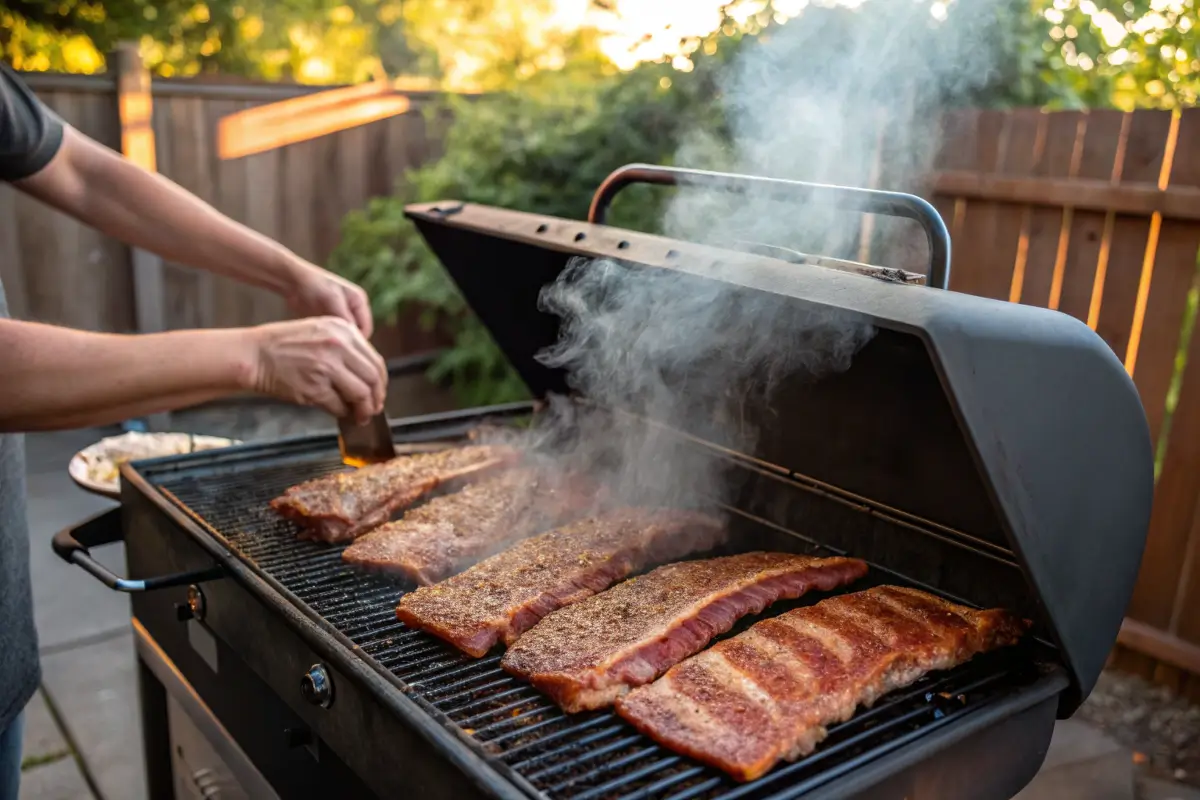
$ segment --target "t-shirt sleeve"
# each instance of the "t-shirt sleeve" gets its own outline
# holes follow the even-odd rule
[[[46,107],[7,65],[0,64],[0,181],[15,181],[34,175],[48,165],[60,149],[63,137],[63,122]]]

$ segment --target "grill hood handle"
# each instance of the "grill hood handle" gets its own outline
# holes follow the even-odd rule
[[[910,194],[699,170],[641,164],[630,164],[619,168],[610,174],[596,191],[588,213],[588,223],[604,224],[609,207],[615,197],[624,187],[634,184],[699,187],[731,192],[759,191],[781,201],[821,201],[840,209],[911,219],[920,224],[926,235],[930,252],[930,261],[927,280],[928,286],[947,290],[949,284],[951,243],[946,224],[936,209],[924,199]]]
[[[63,529],[53,537],[52,546],[55,553],[66,562],[77,565],[111,589],[127,593],[147,591],[183,585],[193,584],[221,577],[223,573],[220,567],[143,579],[121,578],[90,556],[89,548],[122,541],[124,537],[121,521],[121,507],[116,507],[93,516],[74,526]]]

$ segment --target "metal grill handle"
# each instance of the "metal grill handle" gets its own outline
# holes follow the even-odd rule
[[[922,198],[909,194],[699,170],[641,164],[630,164],[619,168],[610,174],[596,191],[588,215],[588,221],[595,224],[604,224],[609,207],[617,194],[625,187],[637,183],[670,186],[691,186],[733,192],[761,191],[773,199],[796,202],[822,201],[836,208],[910,219],[919,223],[926,234],[931,256],[926,285],[942,289],[948,288],[950,272],[950,236],[944,221],[936,209]]]
[[[129,579],[118,576],[93,558],[88,548],[122,541],[121,508],[117,507],[93,516],[75,526],[64,529],[53,536],[52,546],[55,553],[66,562],[77,565],[113,590],[132,593],[198,583],[220,577],[224,572],[217,566],[208,569],[142,579]]]

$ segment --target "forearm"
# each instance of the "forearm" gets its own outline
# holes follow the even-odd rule
[[[89,427],[139,418],[158,413],[188,408],[228,396],[229,392],[210,390],[150,399],[145,399],[124,405],[112,406],[101,411],[87,410],[71,414],[65,414],[52,420],[34,420],[18,429],[24,431],[49,430],[59,430]]]
[[[106,424],[142,414],[190,405],[249,388],[254,380],[253,352],[246,330],[184,331],[138,336],[92,333],[26,322],[0,319],[0,370],[6,389],[0,393],[0,431],[46,430]]]
[[[142,170],[118,154],[68,128],[64,141],[64,153],[41,174],[20,185],[22,189],[116,239],[160,255],[164,259],[226,276],[282,294],[292,287],[297,258],[285,247],[222,214],[207,203],[162,176]]]

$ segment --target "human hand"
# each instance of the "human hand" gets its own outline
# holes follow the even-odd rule
[[[373,331],[373,323],[368,296],[361,287],[328,271],[299,258],[294,265],[290,289],[284,293],[289,306],[294,313],[304,317],[329,316],[340,318],[354,325],[365,337],[370,337]]]
[[[246,329],[250,346],[251,390],[290,402],[322,408],[338,418],[351,416],[364,425],[373,415],[382,411],[386,395],[387,371],[385,362],[356,326],[342,318],[323,316],[269,324]]]

